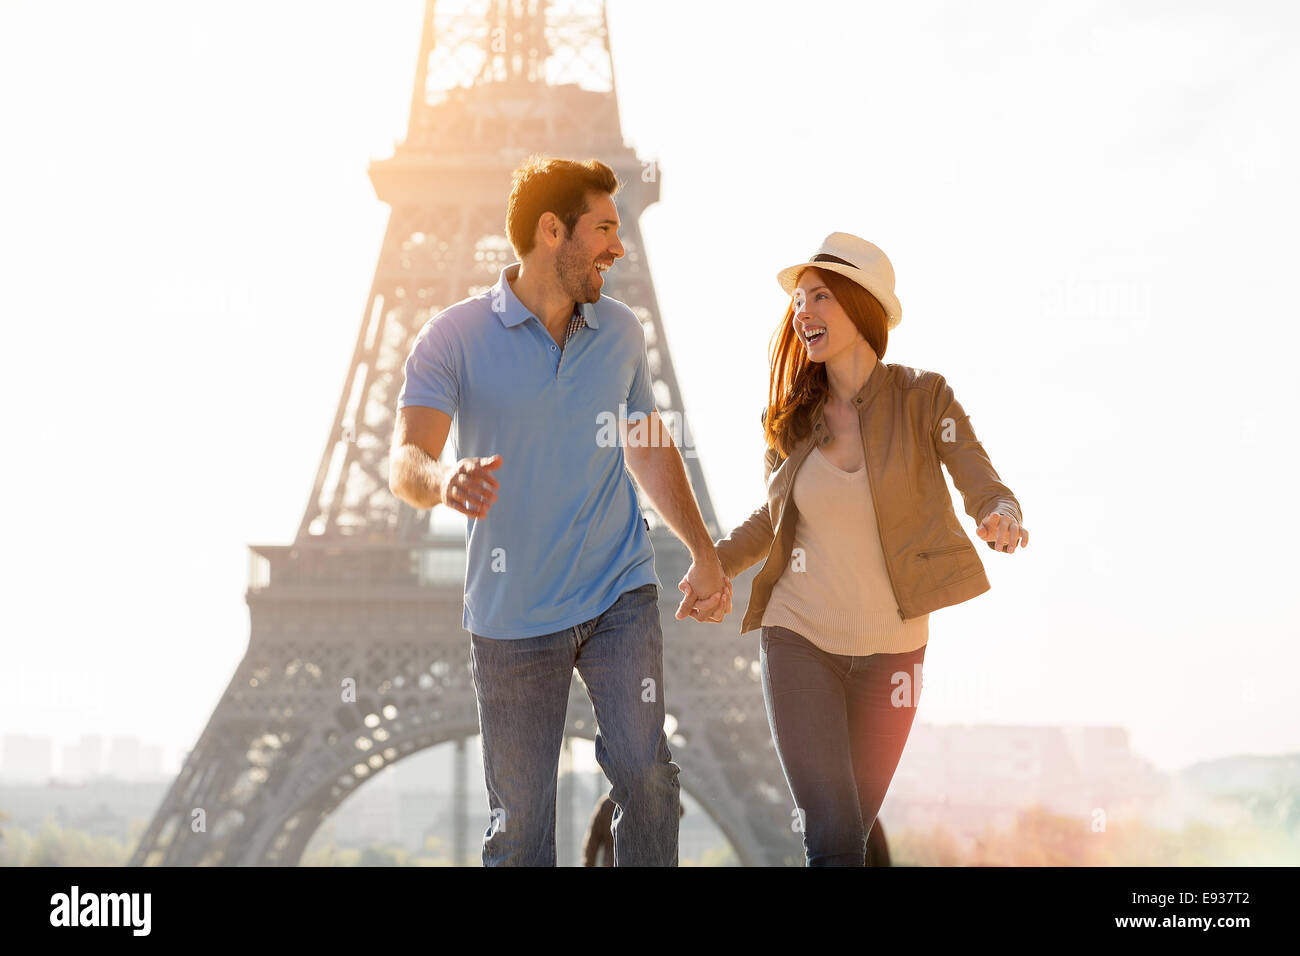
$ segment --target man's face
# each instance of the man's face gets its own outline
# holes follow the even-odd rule
[[[571,235],[560,244],[556,256],[556,269],[560,282],[566,293],[579,303],[593,303],[599,300],[604,283],[603,271],[611,267],[616,259],[622,257],[625,251],[618,237],[619,220],[616,206],[610,194],[593,191],[587,196],[587,210],[577,222]]]

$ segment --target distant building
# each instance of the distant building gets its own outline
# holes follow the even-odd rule
[[[83,735],[77,743],[65,747],[63,751],[61,778],[70,781],[87,781],[103,775],[105,746],[103,737],[98,735]]]
[[[957,834],[974,835],[989,826],[1008,826],[1021,810],[1036,804],[1061,814],[1086,819],[1098,808],[1111,818],[1138,813],[1142,806],[1165,792],[1169,783],[1153,766],[1130,751],[1127,730],[1121,727],[1068,727],[1005,725],[937,725],[917,723],[912,730],[880,817],[890,824],[926,829],[941,823]]]
[[[11,824],[34,835],[47,820],[64,827],[127,841],[132,821],[139,827],[147,822],[170,785],[165,782],[124,782],[102,777],[88,783],[69,783],[59,780],[0,786],[0,804],[9,816]]]
[[[140,742],[136,737],[113,737],[109,746],[107,771],[110,776],[123,781],[136,780],[139,775],[140,753]]]

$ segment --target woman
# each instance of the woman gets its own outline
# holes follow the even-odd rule
[[[832,233],[809,261],[784,269],[777,278],[793,299],[772,341],[769,398],[762,419],[767,446],[765,470],[769,499],[716,547],[728,580],[766,558],[753,583],[741,633],[759,626],[762,685],[773,740],[795,804],[796,829],[802,828],[807,865],[865,865],[867,840],[913,724],[931,611],[970,599],[990,588],[981,560],[955,515],[939,463],[947,466],[983,541],[1008,555],[1029,542],[1017,499],[1000,480],[943,375],[883,362],[889,332],[901,319],[892,266],[878,246],[846,233]],[[731,605],[729,588],[705,601],[693,591],[690,572],[680,585],[696,620],[720,621]]]

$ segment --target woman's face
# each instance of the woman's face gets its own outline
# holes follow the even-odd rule
[[[865,340],[824,282],[820,273],[813,268],[804,270],[793,293],[794,314],[792,320],[795,332],[803,344],[811,361],[826,362],[841,352],[855,348],[858,343],[867,344]]]

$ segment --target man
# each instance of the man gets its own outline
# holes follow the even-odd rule
[[[605,273],[625,251],[618,238],[617,178],[603,162],[532,158],[515,172],[506,217],[507,234],[520,261],[503,269],[495,286],[433,315],[421,330],[406,363],[390,462],[390,489],[413,507],[428,509],[440,503],[467,516],[467,562],[463,625],[471,634],[471,666],[477,698],[491,816],[483,847],[484,865],[555,865],[556,773],[573,667],[578,667],[599,723],[594,748],[619,809],[613,820],[616,865],[677,865],[679,775],[664,734],[662,644],[653,551],[628,470],[695,559],[691,606],[684,601],[676,616],[729,609],[731,592],[687,479],[680,453],[655,409],[642,326],[627,305],[601,294]],[[454,420],[457,462],[443,467],[438,460]]]

